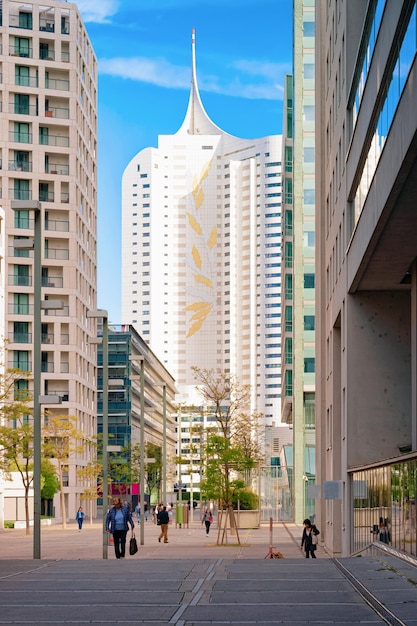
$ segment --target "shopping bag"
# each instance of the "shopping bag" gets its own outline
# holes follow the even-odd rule
[[[130,555],[134,555],[138,552],[138,548],[136,539],[134,534],[132,534],[132,536],[130,540],[129,549],[129,553]]]

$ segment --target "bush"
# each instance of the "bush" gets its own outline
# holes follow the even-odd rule
[[[14,521],[5,521],[4,524],[4,528],[14,529]]]
[[[243,490],[239,492],[238,497],[234,495],[233,501],[233,505],[234,509],[238,509],[238,503],[240,510],[258,510],[258,496],[250,490]]]

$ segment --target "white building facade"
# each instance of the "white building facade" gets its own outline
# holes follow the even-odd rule
[[[280,297],[281,269],[281,137],[276,135],[257,139],[241,139],[225,133],[211,121],[203,108],[196,80],[195,41],[193,32],[192,43],[192,77],[189,104],[183,124],[176,134],[159,136],[157,148],[147,148],[138,153],[127,166],[123,176],[122,241],[122,320],[134,325],[175,378],[177,386],[186,402],[200,402],[195,396],[192,366],[225,371],[238,375],[242,383],[251,384],[253,391],[252,408],[264,413],[267,421],[280,416],[280,390],[281,320]]]

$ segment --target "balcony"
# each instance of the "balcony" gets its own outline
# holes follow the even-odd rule
[[[9,189],[9,197],[15,200],[32,200],[32,191],[29,189],[22,189],[13,188]]]
[[[66,305],[61,309],[55,309],[57,310],[52,309],[48,310],[48,309],[44,311],[46,317],[47,316],[54,316],[58,317],[62,316],[67,317],[69,316],[69,307],[70,306]]]
[[[48,163],[45,167],[45,173],[60,175],[69,175],[69,166],[68,164],[56,163]]]
[[[29,87],[38,88],[39,86],[38,81],[38,77],[36,76],[16,75],[15,78],[15,85],[18,86]]]
[[[69,147],[69,136],[45,134],[44,132],[41,132],[39,136],[39,141],[40,145],[46,145],[60,147]],[[45,113],[53,113],[52,111],[48,111]]]
[[[64,91],[69,91],[70,87],[70,83],[68,79],[63,79],[45,78],[45,89],[50,89]]]
[[[49,288],[47,289],[62,288],[63,286],[63,277],[61,276],[49,276],[45,277],[46,276],[42,277],[42,287]]]
[[[9,139],[11,142],[20,143],[25,143],[32,144],[33,138],[32,133],[25,131],[9,131]]]
[[[69,221],[67,220],[56,220],[48,218],[49,219],[45,219],[45,223],[44,228],[49,231],[56,232],[69,232]]]
[[[54,344],[54,334],[52,333],[42,333],[41,338],[41,343],[44,344]]]
[[[45,111],[45,117],[53,117],[57,119],[69,119],[69,108],[52,106],[48,106],[50,107]]]
[[[50,18],[44,19],[46,18],[40,18],[39,21],[39,30],[43,32],[55,33],[55,20]]]
[[[10,332],[8,336],[10,342],[12,343],[27,344],[31,344],[32,342],[32,334],[27,332],[25,333],[20,333]]]
[[[41,365],[41,372],[44,373],[54,373],[54,363],[52,362],[42,362]]]
[[[57,248],[52,248],[49,247],[45,248],[45,259],[54,260],[69,260],[69,249]]]
[[[54,198],[55,196],[53,191],[45,190],[39,190],[39,201],[44,202],[54,202]]]
[[[24,303],[26,304],[9,303],[8,307],[8,311],[9,315],[32,315],[33,317],[34,310],[34,306],[30,304]]]
[[[8,364],[8,368],[10,369],[14,369],[16,368],[21,370],[22,371],[27,372],[31,372],[32,370],[32,362],[29,360],[25,361],[21,360],[17,361],[9,361]]]
[[[23,161],[14,159],[14,160],[9,161],[9,170],[12,171],[17,171],[32,172],[32,162],[30,161]]]
[[[24,58],[33,58],[33,50],[31,47],[23,45],[22,43],[15,43],[14,45],[10,45],[9,48],[9,55],[12,56]]]
[[[38,106],[34,104],[30,105],[26,103],[21,103],[13,102],[10,106],[10,110],[12,110],[15,115],[23,115],[38,116]]]
[[[9,275],[8,278],[8,282],[9,286],[17,286],[28,287],[32,286],[32,277],[27,275]]]

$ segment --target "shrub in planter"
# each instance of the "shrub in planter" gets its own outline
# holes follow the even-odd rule
[[[233,499],[233,508],[235,509],[240,508],[240,510],[258,510],[258,496],[250,490],[240,490],[237,498],[237,493]]]

